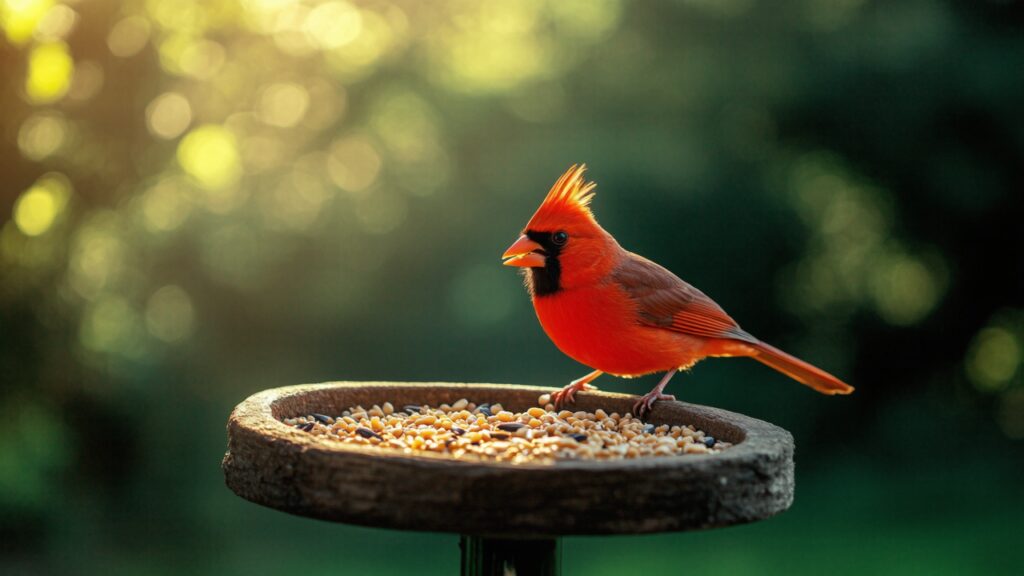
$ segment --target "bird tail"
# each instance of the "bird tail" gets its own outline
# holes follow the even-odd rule
[[[763,342],[758,342],[751,345],[756,351],[752,358],[808,386],[821,393],[830,395],[851,393],[854,388],[828,373],[783,351]]]

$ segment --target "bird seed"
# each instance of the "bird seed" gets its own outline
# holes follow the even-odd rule
[[[564,410],[555,412],[547,393],[538,398],[539,405],[519,413],[507,410],[499,404],[474,403],[465,398],[436,407],[405,404],[399,411],[391,402],[369,407],[354,406],[333,417],[318,413],[283,419],[283,423],[309,433],[343,443],[369,445],[413,454],[427,452],[447,454],[455,458],[492,460],[516,463],[549,462],[568,460],[616,460],[696,454],[715,454],[733,446],[689,425],[658,425],[646,423],[630,414],[608,413],[599,408],[593,412]]]

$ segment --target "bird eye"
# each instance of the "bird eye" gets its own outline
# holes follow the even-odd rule
[[[556,231],[552,236],[552,240],[554,244],[560,246],[565,245],[569,238],[568,234],[564,231]]]

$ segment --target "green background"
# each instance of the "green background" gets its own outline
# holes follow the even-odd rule
[[[850,397],[822,397],[749,360],[709,360],[673,381],[669,393],[770,421],[793,431],[797,446],[797,493],[791,511],[755,525],[692,534],[564,539],[565,574],[681,573],[692,574],[1017,574],[1024,570],[1021,523],[1024,512],[1024,203],[1019,182],[1024,159],[1024,10],[1018,2],[979,1],[759,0],[481,2],[93,1],[6,0],[0,4],[0,571],[7,574],[455,573],[458,537],[357,528],[291,517],[244,502],[225,489],[219,466],[230,408],[255,391],[286,384],[344,379],[485,381],[560,386],[588,371],[559,353],[541,332],[517,274],[498,260],[557,177],[572,163],[586,162],[597,185],[595,215],[624,246],[660,262],[719,301],[747,330],[832,371],[858,387]],[[643,394],[657,381],[651,376],[636,381],[602,379],[602,388]]]

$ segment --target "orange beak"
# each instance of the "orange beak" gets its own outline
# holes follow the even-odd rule
[[[530,239],[524,234],[517,239],[505,252],[502,257],[504,260],[503,264],[507,266],[528,267],[544,267],[546,263],[546,259],[542,246],[538,243]]]

